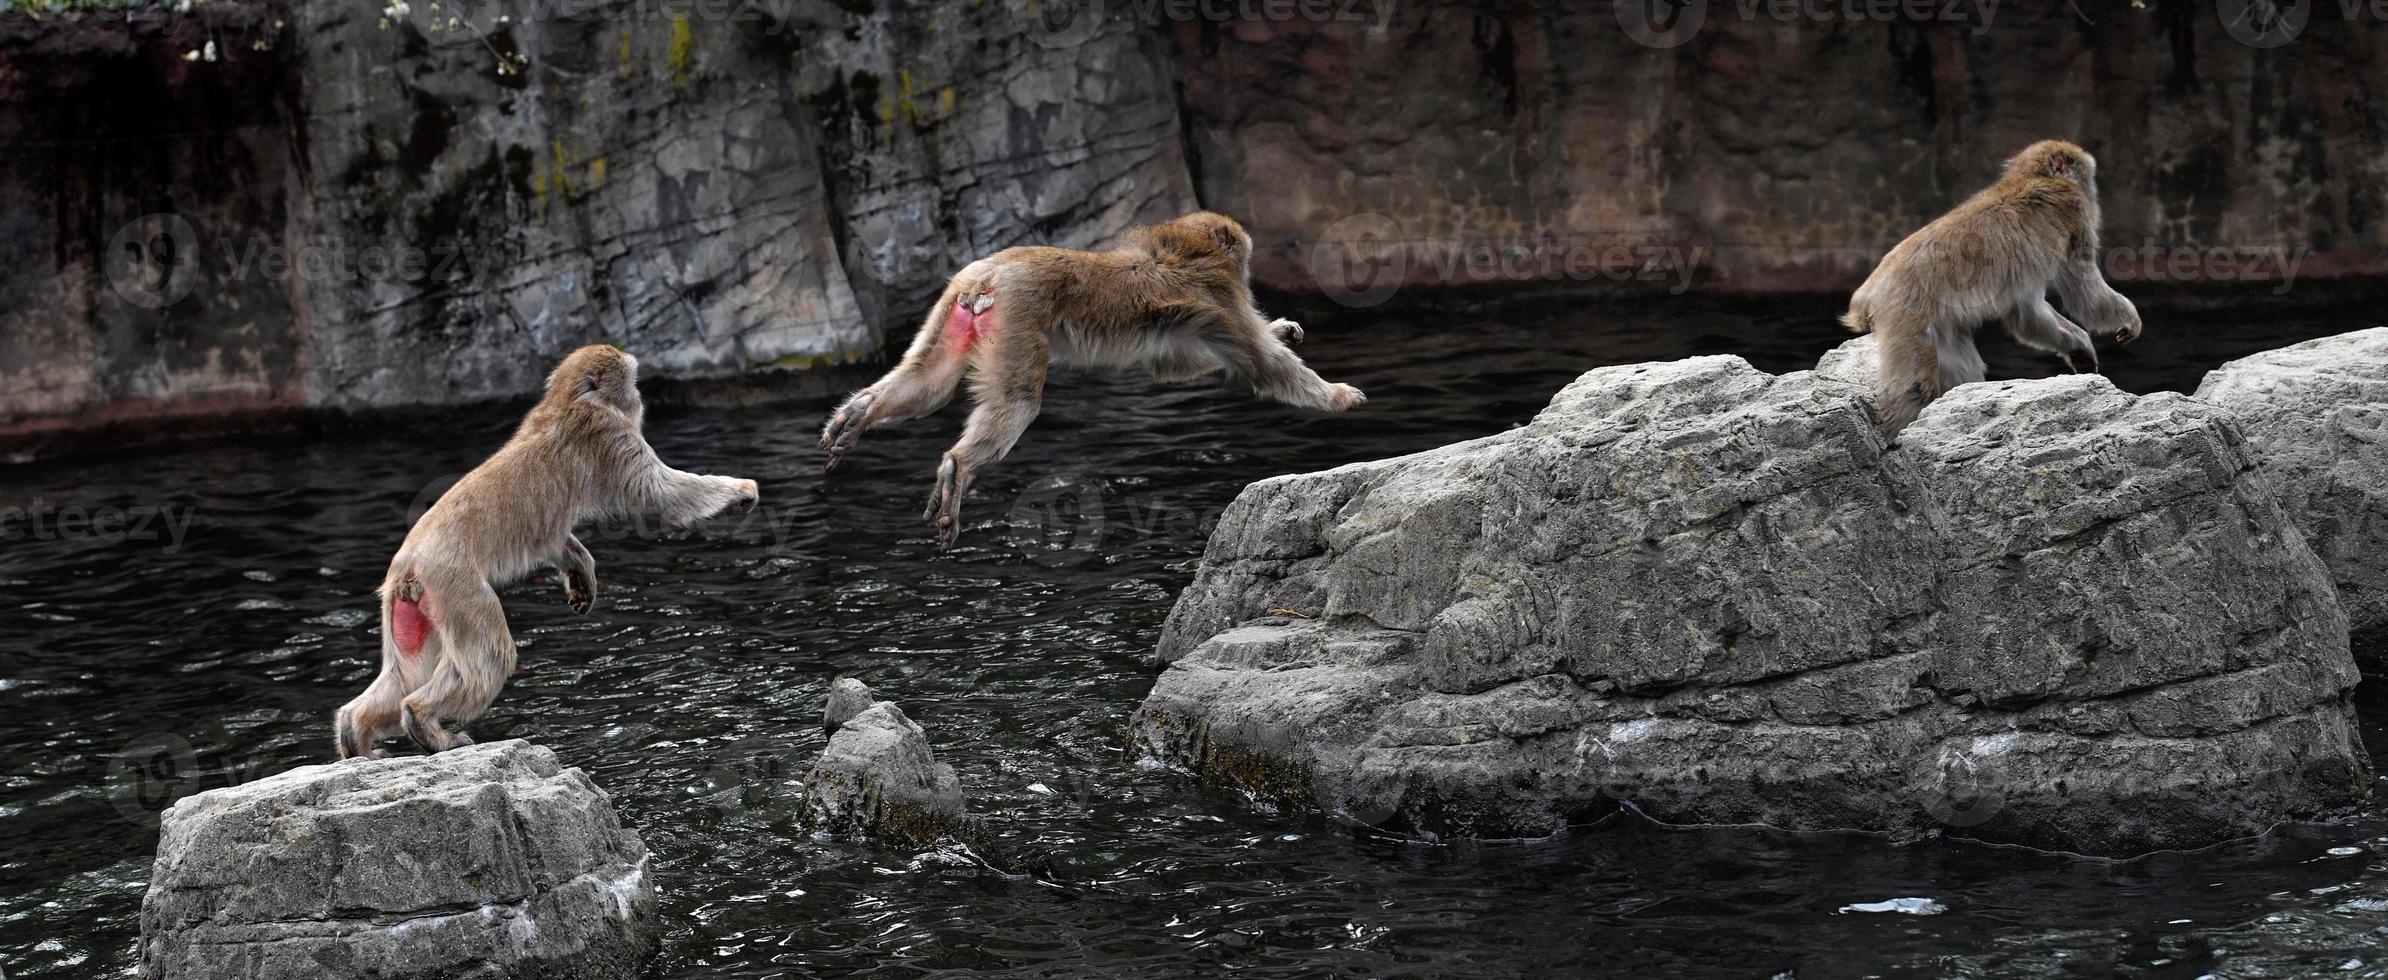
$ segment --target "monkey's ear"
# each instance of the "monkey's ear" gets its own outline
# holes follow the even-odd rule
[[[2057,153],[2050,156],[2046,164],[2046,169],[2049,176],[2070,180],[2076,179],[2078,175],[2075,160],[2067,154]]]
[[[1240,242],[1234,229],[1225,225],[1217,225],[1212,228],[1212,236],[1221,250],[1229,254],[1234,254],[1240,246]]]
[[[584,372],[578,379],[572,396],[576,399],[597,395],[602,391],[604,381],[604,368],[597,368]]]

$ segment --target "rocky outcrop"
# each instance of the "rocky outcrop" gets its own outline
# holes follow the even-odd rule
[[[2376,328],[2310,341],[2232,361],[2207,375],[2194,396],[2231,412],[2238,419],[2251,449],[2310,545],[2331,569],[2353,628],[2365,632],[2388,632],[2388,328]],[[2378,648],[2377,636],[2360,646]]]
[[[1569,386],[1527,427],[1413,456],[1258,482],[1231,505],[1165,628],[1159,652],[1172,663],[1132,722],[1140,753],[1373,826],[1421,836],[1535,835],[1628,806],[1662,821],[1951,834],[2109,855],[2209,843],[2351,804],[2369,780],[2347,696],[2356,680],[2334,587],[2271,493],[2249,478],[2256,462],[2227,414],[2181,395],[2129,396],[2096,375],[1964,386],[1942,398],[1887,451],[1859,387],[1808,372],[1772,377],[1731,356],[1597,369]]]
[[[840,724],[812,771],[807,776],[798,814],[799,823],[811,832],[865,836],[903,845],[926,846],[968,835],[970,828],[958,779],[952,767],[937,761],[924,731],[892,702],[881,701]]]
[[[647,849],[636,834],[620,826],[607,796],[578,769],[562,767],[548,750],[516,740],[425,756],[319,765],[182,799],[164,813],[160,846],[142,911],[142,974],[152,980],[510,977],[632,978],[652,948],[654,895]]]

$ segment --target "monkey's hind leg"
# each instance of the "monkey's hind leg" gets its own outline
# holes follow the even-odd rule
[[[1041,410],[1041,396],[1049,365],[1050,349],[1041,331],[1022,329],[1006,333],[980,356],[971,384],[974,407],[960,439],[940,462],[935,488],[923,518],[938,529],[941,550],[951,550],[960,533],[962,500],[981,469],[1006,456]]]
[[[1885,323],[1877,321],[1872,324],[1879,342],[1877,400],[1883,435],[1891,440],[1918,417],[1924,406],[1948,390],[1947,373],[1941,361],[1942,348],[1932,340],[1929,324]]]
[[[932,414],[950,401],[960,383],[971,348],[993,328],[992,293],[980,292],[975,297],[963,297],[960,282],[949,285],[928,317],[903,361],[886,376],[847,399],[825,426],[820,441],[827,454],[825,468],[833,470],[866,430],[881,423],[901,421]]]
[[[423,676],[422,635],[428,622],[421,614],[419,604],[422,594],[419,584],[411,576],[382,602],[381,670],[365,691],[338,710],[335,720],[335,743],[339,758],[383,758],[387,753],[377,748],[379,739],[400,729],[401,701],[418,686]]]
[[[495,594],[485,585],[459,599],[440,603],[445,613],[438,625],[441,660],[428,683],[405,698],[400,713],[401,726],[410,738],[429,752],[438,752],[474,743],[468,735],[447,730],[442,721],[468,722],[486,711],[516,664],[516,650]]]
[[[2008,312],[2003,319],[2004,327],[2018,342],[2038,350],[2057,354],[2072,373],[2097,373],[2100,368],[2094,344],[2086,331],[2054,309],[2042,295]]]
[[[400,703],[408,691],[402,674],[385,663],[384,668],[366,690],[338,710],[335,720],[335,746],[339,758],[383,758],[387,754],[375,745],[381,738],[399,727]]]

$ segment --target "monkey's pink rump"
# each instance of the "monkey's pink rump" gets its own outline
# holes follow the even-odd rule
[[[423,646],[431,628],[431,621],[422,611],[419,603],[414,599],[400,598],[393,601],[391,613],[391,629],[393,637],[401,653],[409,657],[416,656]]]
[[[981,337],[992,332],[993,328],[991,307],[984,313],[973,312],[967,302],[957,301],[950,317],[950,342],[957,353],[968,353]]]

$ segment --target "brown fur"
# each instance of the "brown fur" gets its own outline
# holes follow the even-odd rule
[[[871,425],[920,417],[943,407],[967,375],[975,404],[960,441],[943,458],[925,519],[939,528],[942,545],[949,548],[960,531],[960,501],[981,469],[1006,455],[1037,414],[1049,363],[1144,368],[1163,380],[1181,380],[1221,371],[1263,397],[1304,408],[1340,412],[1365,401],[1359,389],[1322,380],[1289,349],[1303,334],[1293,321],[1268,319],[1256,309],[1249,285],[1250,238],[1234,219],[1198,211],[1164,224],[1134,230],[1120,247],[1102,253],[1047,247],[1015,247],[973,263],[956,275],[936,302],[901,363],[888,375],[848,399],[826,424],[821,438],[832,468]],[[965,345],[955,319],[957,303],[979,311],[976,340]]]
[[[340,756],[377,755],[374,742],[395,728],[434,752],[472,741],[443,727],[442,721],[470,721],[487,708],[515,666],[516,651],[495,591],[549,564],[562,575],[570,604],[584,614],[594,601],[594,559],[571,531],[578,521],[654,511],[676,526],[700,520],[737,501],[756,501],[755,481],[680,472],[661,463],[642,436],[643,404],[636,389],[636,359],[610,346],[588,346],[571,353],[550,375],[544,395],[504,446],[447,491],[412,527],[381,584],[382,668],[368,689],[338,711],[335,742]],[[399,649],[392,608],[400,599],[418,602],[432,628],[421,649],[411,655]]]
[[[2125,343],[2139,335],[2142,323],[2134,304],[2108,287],[2098,267],[2100,217],[2093,156],[2070,142],[2049,140],[2035,143],[2007,162],[1999,180],[1892,248],[1853,296],[1842,322],[1853,331],[1878,334],[1878,401],[1886,434],[1894,435],[1912,421],[1926,404],[1957,385],[1982,380],[1985,373],[1972,336],[1979,323],[1998,318],[2020,343],[2060,355],[2072,370],[2098,370],[2089,332],[2047,303],[2052,288],[2072,317]]]

